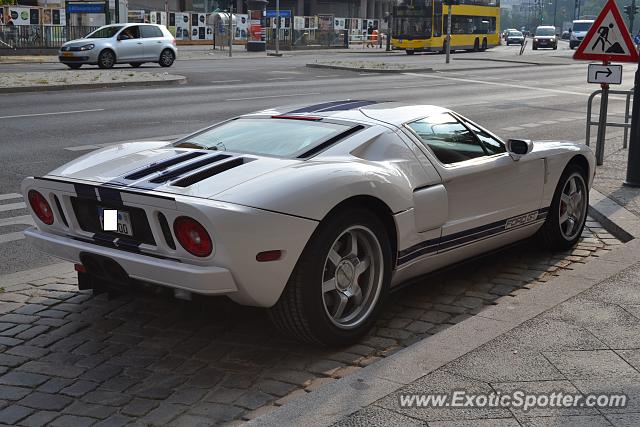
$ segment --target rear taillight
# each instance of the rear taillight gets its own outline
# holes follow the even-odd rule
[[[176,46],[177,46],[177,44],[176,39],[173,39],[172,42],[173,45]]]
[[[173,228],[176,237],[181,246],[190,253],[199,257],[205,257],[211,254],[213,247],[212,241],[209,235],[203,226],[198,222],[191,218],[183,216],[184,217],[179,217],[174,221]]]
[[[53,212],[50,205],[42,194],[34,190],[30,190],[28,193],[28,197],[31,208],[39,219],[41,221],[45,224],[49,225],[53,224],[54,220]]]

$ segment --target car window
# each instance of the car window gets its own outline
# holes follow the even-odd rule
[[[506,148],[504,144],[500,141],[492,136],[490,134],[471,123],[467,121],[463,121],[474,133],[477,138],[483,143],[484,147],[490,155],[504,153],[506,152]]]
[[[283,157],[294,157],[312,148],[325,140],[349,130],[351,126],[317,121],[270,118],[268,119],[236,119],[177,142],[177,147],[199,148]]]
[[[139,27],[141,28],[141,36],[142,38],[146,38],[163,37],[162,31],[157,27],[149,25]]]
[[[555,34],[555,29],[553,28],[538,28],[536,31],[535,35],[538,36],[554,36]]]
[[[139,26],[131,26],[127,27],[120,33],[119,38],[124,39],[135,39],[140,38]]]
[[[592,24],[591,22],[579,22],[577,23],[573,23],[573,31],[579,32],[588,31],[590,28]]]
[[[407,126],[418,136],[421,141],[431,149],[438,160],[445,164],[451,164],[487,155],[479,141],[470,130],[454,117],[448,113],[444,113],[431,116],[408,124]]]
[[[102,27],[91,33],[84,38],[110,38],[114,36],[117,32],[123,28],[123,26],[109,26],[105,27]]]

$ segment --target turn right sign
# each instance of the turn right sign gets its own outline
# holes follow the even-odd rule
[[[635,47],[628,30],[623,20],[615,0],[608,0],[608,1],[574,54],[573,59],[580,60],[596,60],[622,62],[638,62],[638,53]]]

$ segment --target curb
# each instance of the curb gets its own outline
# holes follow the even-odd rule
[[[595,219],[602,224],[605,229],[624,243],[640,237],[640,225],[637,216],[597,190],[592,188],[589,194],[590,201],[589,208],[589,214]]]
[[[27,86],[23,87],[1,88],[0,91],[2,94],[13,93],[44,92],[83,89],[90,89],[114,87],[148,86],[166,86],[184,84],[187,82],[187,78],[183,76],[179,76],[179,78],[168,80],[148,81],[105,83],[74,84],[70,85],[44,86]]]
[[[555,306],[575,296],[635,264],[640,260],[640,239],[633,239],[640,234],[640,225],[637,217],[593,188],[590,193],[591,203],[588,210],[596,219],[605,218],[603,225],[610,233],[619,238],[615,233],[619,231],[628,243],[586,264],[580,264],[545,284],[504,300],[500,304],[488,306],[478,314],[443,331],[422,340],[356,373],[329,384],[315,391],[302,396],[273,411],[248,422],[246,426],[289,426],[322,427],[329,426],[426,375],[457,359]]]
[[[312,68],[331,69],[352,71],[363,72],[386,73],[395,73],[418,72],[434,72],[433,68],[422,68],[400,69],[392,69],[362,68],[343,66],[323,64],[308,63],[305,67]]]

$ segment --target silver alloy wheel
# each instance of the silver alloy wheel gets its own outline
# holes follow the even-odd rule
[[[107,50],[107,51],[101,53],[100,58],[101,65],[105,68],[109,68],[113,67],[115,60],[115,56],[112,52]]]
[[[586,186],[583,177],[575,171],[567,180],[562,191],[559,206],[559,222],[561,233],[566,240],[573,240],[581,230],[581,225],[585,219],[586,211]]]
[[[343,231],[333,243],[325,260],[322,281],[322,295],[325,312],[334,325],[342,329],[352,329],[357,327],[369,317],[378,300],[383,283],[384,271],[382,248],[375,234],[365,226],[355,225]]]
[[[166,49],[161,53],[160,64],[166,67],[171,66],[174,60],[174,56],[173,54],[170,50]]]

